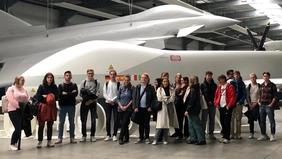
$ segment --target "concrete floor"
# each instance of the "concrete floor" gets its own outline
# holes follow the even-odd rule
[[[237,139],[231,140],[231,144],[222,144],[217,141],[219,140],[213,140],[207,139],[207,145],[202,146],[190,145],[186,144],[183,140],[177,141],[171,138],[168,145],[164,145],[160,144],[155,146],[143,144],[134,144],[137,138],[132,136],[129,143],[120,146],[117,142],[110,141],[106,142],[102,139],[97,140],[97,142],[89,142],[89,140],[85,143],[69,144],[69,138],[63,139],[63,144],[57,145],[53,148],[46,148],[46,140],[44,140],[44,146],[40,149],[36,149],[37,140],[32,138],[28,139],[22,139],[22,150],[18,151],[13,151],[9,150],[10,138],[6,138],[4,137],[0,138],[0,159],[16,158],[31,159],[67,159],[71,158],[84,159],[88,159],[92,158],[99,159],[122,159],[126,158],[143,159],[143,158],[150,159],[169,159],[173,158],[206,159],[238,159],[242,158],[247,159],[278,159],[282,158],[282,121],[281,110],[275,111],[276,127],[277,132],[275,136],[276,141],[272,142],[266,141],[258,141],[255,139],[248,139],[249,133],[249,128],[244,126],[242,129],[242,140]],[[255,126],[255,136],[256,138],[260,136],[260,132],[257,123]],[[151,133],[154,133],[155,129],[155,125],[152,121],[151,128]],[[217,139],[221,138],[220,134],[216,134]],[[246,124],[246,118],[243,118],[243,124]],[[269,134],[269,126],[267,123],[267,131]],[[58,134],[57,133],[54,126],[54,135]],[[173,132],[172,128],[170,132]],[[54,137],[54,142],[56,137]]]

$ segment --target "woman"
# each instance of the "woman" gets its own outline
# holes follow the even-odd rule
[[[158,88],[157,93],[157,98],[159,102],[162,102],[162,109],[158,111],[157,118],[156,131],[154,141],[152,144],[155,145],[157,144],[157,141],[161,132],[162,129],[163,131],[163,144],[168,144],[167,139],[168,132],[169,130],[169,126],[171,126],[175,128],[179,128],[178,124],[176,112],[174,104],[175,96],[174,88],[170,87],[169,80],[166,78],[165,77],[162,81],[162,86]]]
[[[188,116],[190,138],[191,139],[187,141],[187,144],[191,144],[204,145],[206,144],[204,133],[203,133],[200,121],[199,115],[201,110],[200,97],[200,90],[199,81],[197,76],[192,76],[190,79],[189,86],[185,95],[187,95],[184,105],[186,106],[185,116]]]
[[[58,89],[55,83],[54,76],[52,73],[48,73],[44,76],[43,83],[44,84],[39,85],[39,87],[36,93],[36,97],[39,102],[40,102],[38,109],[38,122],[39,126],[38,133],[38,141],[37,148],[41,148],[42,147],[43,133],[45,122],[47,122],[47,141],[48,139],[47,146],[50,147],[54,147],[54,145],[51,140],[52,140],[52,127],[55,120],[56,122],[57,112],[56,101],[57,99]]]
[[[124,142],[129,142],[129,131],[128,126],[130,122],[130,118],[133,111],[132,105],[132,101],[134,93],[134,85],[133,87],[130,81],[131,81],[131,76],[129,75],[125,75],[124,78],[124,84],[119,90],[117,95],[118,109],[120,119],[121,123],[121,129],[119,139],[119,144],[122,145],[123,145]]]
[[[161,78],[156,78],[154,82],[155,93],[157,94],[157,89],[161,86],[162,80]],[[153,121],[156,121],[157,119],[157,111],[155,110],[153,110]]]
[[[6,96],[9,102],[8,105],[8,113],[11,121],[15,129],[13,133],[11,138],[10,149],[15,151],[19,149],[16,146],[16,144],[19,140],[21,128],[21,125],[22,115],[19,109],[20,109],[18,102],[25,102],[29,101],[30,97],[30,96],[27,90],[23,87],[25,80],[23,76],[17,76],[14,81],[13,85],[7,89]]]
[[[181,93],[183,98],[184,96],[189,84],[189,78],[187,77],[182,77],[181,80],[181,92],[180,95]],[[186,117],[184,117],[184,128],[183,126],[184,132],[184,139],[187,140],[189,136],[188,122],[188,118]],[[185,105],[184,107],[184,102],[181,103],[183,103],[182,107],[183,111],[183,115],[186,109]]]

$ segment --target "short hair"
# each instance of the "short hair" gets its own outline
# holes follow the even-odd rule
[[[145,72],[141,74],[141,76],[144,75],[149,79],[148,82],[149,84],[150,82],[150,78],[148,73],[146,72]]]
[[[68,70],[64,72],[64,75],[69,74],[71,74],[71,71]]]
[[[44,85],[48,85],[47,78],[48,76],[52,76],[53,80],[52,79],[51,85],[54,86],[55,85],[55,81],[54,76],[51,72],[50,72],[46,73],[46,75],[44,77],[42,84]]]
[[[228,70],[227,70],[226,74],[229,75],[229,74],[234,72],[234,70],[232,69]]]
[[[131,79],[131,75],[129,74],[125,74],[124,76],[124,80],[125,78],[129,78],[130,81]]]
[[[261,75],[267,74],[270,78],[270,73],[268,72],[262,72],[264,73]]]
[[[25,78],[21,75],[17,75],[19,76],[16,76],[14,81],[13,84],[14,85],[19,85],[19,81],[22,79],[23,79]]]
[[[235,72],[234,70],[234,74],[236,74],[240,76],[240,71],[236,70]]]
[[[227,80],[226,76],[222,74],[219,76],[218,77],[218,81],[220,79],[224,79],[226,83]]]
[[[93,72],[94,74],[94,70],[92,69],[87,69],[87,74],[89,72]]]
[[[169,73],[167,72],[162,72],[161,74],[161,78],[166,77],[164,76],[169,76]]]
[[[206,71],[205,75],[213,75],[213,72],[209,71]]]
[[[180,80],[182,77],[181,73],[177,73],[175,76],[175,78],[178,76],[180,76]]]
[[[116,70],[110,70],[109,73],[110,76],[111,72],[114,72],[116,76],[117,74]]]
[[[255,73],[251,73],[250,76],[252,75],[253,77],[254,75],[257,80],[257,75]]]

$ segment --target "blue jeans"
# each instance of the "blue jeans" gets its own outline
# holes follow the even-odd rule
[[[260,119],[260,123],[261,133],[262,135],[266,135],[266,115],[267,115],[269,119],[270,125],[271,134],[274,135],[275,133],[275,127],[276,123],[275,125],[274,112],[274,108],[272,107],[268,107],[270,106],[264,105],[263,104],[259,106]]]
[[[86,137],[87,136],[86,132],[86,128],[88,112],[90,111],[91,115],[91,136],[95,136],[96,126],[96,115],[97,107],[97,103],[95,102],[87,106],[85,106],[85,102],[82,102],[81,107],[80,113],[81,117],[82,127],[82,133],[83,137]]]
[[[113,136],[116,136],[117,135],[118,127],[118,106],[117,104],[113,105],[109,104],[110,103],[105,103],[104,110],[105,108],[106,116],[106,126],[107,136],[111,136],[111,119],[112,113],[113,111],[114,123],[114,129]]]
[[[75,134],[74,135],[75,126],[74,122],[75,112],[75,106],[73,105],[69,105],[71,106],[60,106],[59,109],[59,127],[58,138],[61,139],[63,138],[63,131],[66,115],[67,112],[68,114],[69,124],[70,124],[69,128],[70,128],[69,132],[70,134],[70,138],[74,138]]]

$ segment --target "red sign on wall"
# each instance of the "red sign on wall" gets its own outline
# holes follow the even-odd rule
[[[181,56],[179,55],[170,55],[170,60],[173,61],[181,61]]]

